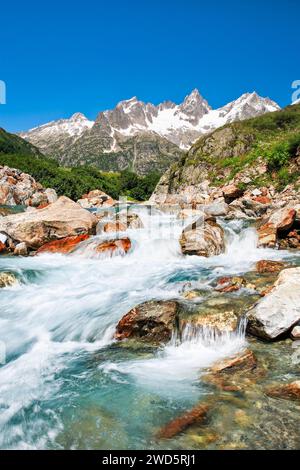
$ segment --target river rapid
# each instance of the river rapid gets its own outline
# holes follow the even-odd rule
[[[92,247],[101,237],[97,236],[70,255],[46,254],[34,257],[0,256],[0,271],[12,271],[20,281],[17,285],[0,290],[0,342],[6,355],[5,362],[0,367],[0,449],[108,449],[213,448],[232,447],[234,432],[238,433],[236,448],[267,448],[271,446],[268,434],[261,435],[258,425],[245,430],[240,422],[231,423],[229,417],[238,409],[250,409],[253,423],[254,397],[232,397],[220,407],[220,414],[213,417],[213,423],[202,431],[190,431],[173,439],[165,440],[156,437],[161,426],[213,393],[201,381],[201,374],[211,364],[244,348],[249,342],[242,327],[234,334],[216,337],[186,330],[180,340],[174,337],[164,348],[131,347],[113,341],[113,333],[120,318],[134,306],[147,300],[181,298],[188,283],[190,289],[210,290],[212,281],[221,276],[245,273],[253,270],[255,262],[261,259],[296,259],[288,252],[256,248],[257,237],[255,229],[236,221],[228,222],[221,221],[226,231],[226,253],[212,258],[182,255],[178,241],[183,223],[175,215],[152,211],[151,216],[147,207],[137,206],[134,210],[140,215],[145,228],[126,231],[132,242],[132,249],[125,256],[96,257]],[[288,344],[274,346],[274,357],[289,357]],[[282,417],[295,412],[296,405],[284,403]],[[269,357],[267,347],[256,342],[253,347],[262,350],[263,357]],[[294,440],[285,440],[287,448],[295,446],[299,437],[296,430]],[[299,422],[294,420],[293,424],[299,429]],[[264,398],[260,409],[264,410]]]

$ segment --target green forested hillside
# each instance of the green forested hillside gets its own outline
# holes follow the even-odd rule
[[[33,145],[16,135],[6,132],[4,129],[0,128],[0,154],[15,153],[21,153],[29,155],[41,155],[40,151]]]
[[[70,168],[62,167],[55,160],[48,158],[41,154],[37,148],[23,139],[0,128],[0,165],[6,165],[13,168],[16,168],[31,175],[44,186],[54,188],[60,196],[63,194],[75,200],[79,199],[82,195],[94,189],[100,189],[112,196],[113,198],[117,198],[121,195],[125,195],[133,199],[140,200],[145,200],[151,195],[161,175],[156,172],[151,172],[146,177],[139,176],[132,172],[127,170],[117,173],[110,172],[108,173],[102,172],[91,166],[83,166]]]

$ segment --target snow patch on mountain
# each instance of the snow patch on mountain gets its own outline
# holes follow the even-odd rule
[[[83,132],[90,128],[94,125],[94,121],[88,120],[83,114],[78,112],[74,114],[68,119],[63,119],[55,121],[52,121],[44,125],[33,128],[26,132],[21,132],[20,136],[28,140],[29,140],[30,134],[39,134],[41,137],[46,136],[52,137],[51,136],[66,134],[72,137],[77,136],[77,137],[81,136]]]

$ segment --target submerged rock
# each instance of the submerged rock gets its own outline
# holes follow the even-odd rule
[[[280,272],[283,268],[284,270],[285,265],[283,262],[267,260],[261,260],[256,263],[256,270],[260,273],[271,273]]]
[[[204,220],[200,218],[197,222],[188,226],[183,231],[180,238],[180,242],[182,253],[186,255],[195,255],[207,257],[222,254],[225,250],[224,229],[216,222],[214,218],[208,218]]]
[[[257,364],[257,360],[254,354],[251,350],[247,349],[236,355],[226,359],[218,362],[211,367],[211,373],[234,373],[238,371],[252,370],[256,368]]]
[[[248,322],[247,329],[252,334],[269,340],[273,340],[288,332],[292,327],[300,321],[300,267],[296,268],[291,268],[281,271],[272,291],[261,300],[247,314]]]
[[[33,249],[37,249],[47,242],[72,236],[77,236],[83,234],[92,234],[95,230],[97,220],[90,212],[83,209],[69,198],[62,196],[54,203],[43,209],[8,216],[4,218],[0,219],[0,231],[10,237],[16,243],[25,242],[28,248]]]
[[[159,432],[157,437],[166,439],[174,437],[184,431],[191,426],[195,424],[201,424],[206,418],[208,412],[210,408],[208,404],[199,404],[192,408],[191,410],[187,411],[180,416],[176,418],[162,428]]]
[[[80,235],[71,237],[66,237],[62,239],[49,242],[45,244],[38,249],[36,253],[39,254],[47,252],[56,253],[62,253],[64,254],[72,252],[76,247],[77,245],[86,240],[90,237],[88,234],[82,234],[84,235]]]
[[[116,328],[115,339],[120,340],[131,338],[137,339],[148,342],[166,342],[170,340],[174,329],[178,321],[178,303],[175,301],[149,301],[135,307],[126,314],[119,322]]]
[[[16,277],[14,274],[7,272],[0,272],[0,288],[2,288],[14,285],[15,284],[18,282]]]
[[[266,394],[271,397],[276,398],[280,398],[290,400],[300,400],[300,380],[299,380],[283,385],[278,385],[271,387],[266,390]]]
[[[252,350],[246,349],[229,358],[217,362],[209,369],[209,373],[201,377],[203,381],[218,388],[219,389],[225,391],[237,391],[241,390],[245,387],[247,387],[255,382],[257,373],[257,360]]]
[[[247,287],[247,281],[242,277],[236,276],[232,276],[234,277],[223,277],[219,279],[218,279],[216,288],[215,289],[216,291],[224,293],[228,292],[232,292],[240,290],[243,287]]]

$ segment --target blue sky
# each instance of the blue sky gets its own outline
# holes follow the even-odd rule
[[[188,0],[125,0],[70,2],[66,0],[41,2],[29,1],[2,2],[0,9],[1,22],[0,33],[0,79],[7,83],[7,105],[0,105],[0,126],[13,132],[27,128],[80,111],[93,119],[99,111],[114,107],[118,101],[137,95],[140,100],[157,103],[167,99],[179,102],[193,89],[197,88],[213,107],[218,107],[236,98],[246,91],[255,91],[264,96],[269,96],[283,106],[291,102],[291,82],[300,78],[300,39],[299,30],[300,0],[243,0],[214,1]]]

